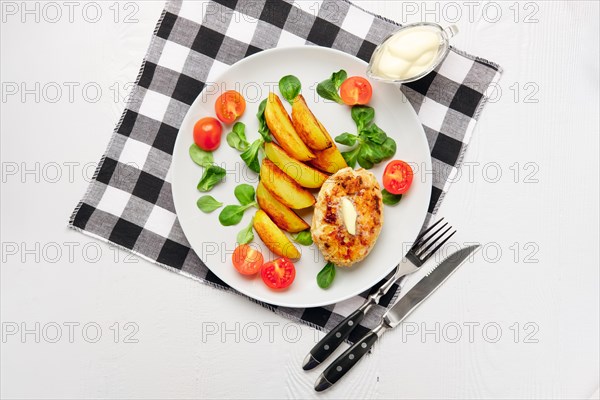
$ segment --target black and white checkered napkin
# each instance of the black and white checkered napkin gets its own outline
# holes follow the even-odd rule
[[[255,1],[217,0],[204,2],[168,2],[161,16],[129,101],[87,192],[70,219],[70,226],[92,236],[112,243],[171,270],[228,291],[233,291],[210,271],[190,248],[176,217],[172,198],[169,171],[176,135],[187,110],[204,86],[228,66],[249,55],[268,48],[303,44],[330,47],[346,52],[368,61],[377,44],[398,27],[397,23],[369,13],[345,1]],[[418,81],[402,86],[402,90],[416,111],[429,141],[433,165],[433,191],[429,206],[430,215],[435,213],[460,162],[476,122],[486,100],[485,90],[500,77],[501,69],[495,64],[452,49],[447,58],[435,71]],[[306,309],[292,309],[261,304],[279,314],[321,329],[331,328],[359,305],[368,294],[364,294],[331,306]],[[354,340],[372,327],[396,294],[397,288],[389,293],[349,339]]]

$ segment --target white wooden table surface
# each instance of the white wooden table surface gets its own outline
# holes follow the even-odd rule
[[[598,2],[364,2],[361,6],[401,22],[427,20],[447,24],[456,20],[461,31],[453,43],[459,48],[499,63],[506,69],[497,93],[483,113],[466,156],[467,165],[439,211],[458,228],[457,243],[479,241],[485,245],[476,262],[465,266],[408,320],[404,328],[386,334],[376,348],[340,385],[318,396],[311,387],[320,371],[302,372],[301,360],[320,335],[310,328],[291,323],[237,296],[225,294],[132,257],[66,228],[68,217],[83,193],[121,113],[129,82],[134,80],[162,7],[162,1],[118,3],[2,2],[1,49],[2,266],[1,271],[1,396],[7,398],[598,398],[599,368],[598,178],[599,42]]]

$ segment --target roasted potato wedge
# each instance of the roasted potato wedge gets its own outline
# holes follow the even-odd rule
[[[311,111],[307,105],[305,100],[301,94],[294,101],[292,105],[292,122],[295,129],[298,134],[304,142],[310,149],[319,151],[324,150],[332,146],[333,142],[330,136]]]
[[[269,217],[263,210],[258,210],[255,215],[253,223],[253,227],[261,239],[270,250],[278,256],[285,257],[292,259],[296,259],[300,258],[301,254],[284,233]]]
[[[317,121],[322,128],[322,131],[326,133],[331,141],[333,145],[329,148],[321,151],[314,151],[316,158],[310,161],[311,165],[312,165],[321,170],[332,174],[343,168],[348,166],[341,153],[331,137],[327,132],[318,119]]]
[[[299,185],[290,177],[280,169],[269,159],[265,158],[262,163],[260,171],[260,179],[264,186],[283,204],[293,209],[300,209],[308,207],[314,204],[316,200],[310,192]]]
[[[299,232],[310,228],[309,224],[292,211],[291,209],[283,204],[270,193],[260,181],[256,190],[256,198],[261,209],[266,212],[274,223],[280,228],[288,232],[293,233]]]
[[[321,170],[332,174],[343,168],[348,166],[346,162],[341,153],[335,144],[333,146],[323,151],[315,152],[316,158],[310,161],[311,165],[312,165]]]
[[[339,150],[336,146],[334,146],[323,151],[315,152],[316,158],[309,163],[317,168],[328,173],[332,174],[343,168],[348,166]]]
[[[316,158],[315,156],[302,140],[294,128],[291,120],[279,97],[273,93],[269,93],[265,110],[265,119],[269,129],[283,148],[293,157],[301,161],[305,161]]]
[[[326,174],[295,159],[290,156],[280,147],[272,142],[270,143],[265,143],[265,153],[268,159],[270,160],[301,186],[307,188],[319,188],[328,177]]]

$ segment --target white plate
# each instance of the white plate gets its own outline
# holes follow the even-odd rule
[[[345,132],[356,133],[356,127],[350,115],[350,107],[324,101],[316,95],[316,84],[342,68],[350,75],[365,75],[367,63],[340,51],[314,46],[303,46],[267,50],[248,57],[231,66],[199,95],[190,108],[182,123],[174,149],[172,169],[172,189],[176,211],[183,230],[192,247],[213,273],[233,288],[255,299],[276,305],[291,307],[313,307],[336,303],[367,290],[388,274],[397,264],[414,241],[426,217],[431,191],[431,174],[420,171],[432,171],[429,147],[422,127],[414,111],[397,86],[371,81],[374,94],[370,104],[376,111],[375,122],[397,142],[396,159],[402,159],[418,167],[411,189],[395,207],[384,206],[384,226],[375,247],[366,259],[349,269],[338,268],[335,280],[329,289],[323,290],[316,284],[316,276],[326,262],[315,246],[298,246],[302,253],[301,259],[295,263],[297,271],[295,282],[285,291],[275,292],[266,287],[259,276],[247,278],[237,273],[231,262],[231,255],[236,246],[236,234],[247,225],[256,210],[250,208],[239,225],[227,227],[221,226],[218,220],[219,210],[209,214],[202,213],[196,206],[196,200],[204,194],[197,191],[196,186],[202,174],[202,168],[193,163],[187,151],[193,142],[193,126],[198,119],[207,116],[214,116],[214,102],[221,92],[233,89],[240,91],[247,101],[246,111],[241,120],[246,126],[246,133],[249,143],[259,137],[256,114],[258,106],[271,89],[278,93],[277,82],[282,76],[293,74],[299,78],[303,86],[302,92],[309,106],[333,137]],[[209,194],[225,204],[238,204],[233,192],[236,185],[246,182],[255,186],[258,181],[257,174],[249,170],[241,160],[238,151],[229,147],[224,138],[231,128],[225,125],[221,147],[214,152],[215,161],[227,170],[226,180],[215,187]],[[255,234],[254,243],[261,247],[267,261],[275,258]],[[371,169],[380,183],[386,161]],[[302,216],[310,223],[311,213]],[[282,99],[289,111],[289,105]]]

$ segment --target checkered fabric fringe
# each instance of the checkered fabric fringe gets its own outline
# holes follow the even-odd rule
[[[228,291],[234,291],[213,274],[190,248],[176,217],[172,198],[169,172],[176,135],[187,110],[203,88],[228,66],[247,56],[265,49],[294,45],[317,45],[338,49],[368,61],[377,44],[398,28],[398,24],[367,12],[346,1],[221,1],[168,1],[160,18],[131,96],[86,194],[74,211],[69,223],[72,228],[125,249],[173,271]],[[474,127],[486,100],[485,91],[500,78],[501,70],[496,64],[452,49],[445,61],[433,72],[418,81],[402,86],[402,90],[416,111],[427,135],[433,163],[433,189],[429,207],[429,216],[435,213],[461,160]],[[279,314],[320,329],[329,330],[357,307],[369,293],[367,292],[335,305],[305,309],[285,308],[259,303]],[[398,292],[397,286],[387,294],[349,338],[353,341],[371,329]]]

